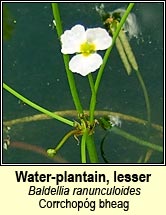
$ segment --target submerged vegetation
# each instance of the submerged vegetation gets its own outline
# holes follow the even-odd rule
[[[80,147],[80,163],[98,163],[100,162],[111,163],[109,156],[104,149],[106,144],[107,137],[113,134],[125,139],[130,143],[136,144],[144,148],[146,152],[144,156],[142,152],[135,162],[142,163],[149,162],[151,156],[154,151],[158,153],[163,153],[163,149],[162,145],[151,138],[151,135],[154,131],[162,140],[163,131],[162,126],[155,124],[152,122],[150,101],[147,88],[142,76],[133,50],[130,44],[131,37],[138,37],[139,29],[137,24],[136,17],[132,11],[135,3],[129,3],[126,9],[118,9],[111,12],[105,10],[104,6],[96,7],[96,10],[99,15],[99,20],[101,17],[103,27],[85,28],[82,24],[77,24],[65,31],[63,29],[63,18],[61,16],[58,3],[51,3],[54,20],[53,21],[61,48],[61,54],[63,59],[66,75],[74,105],[76,110],[56,111],[51,111],[30,100],[14,89],[6,83],[3,83],[3,88],[11,94],[23,102],[41,113],[36,115],[4,121],[4,150],[10,150],[10,146],[16,147],[37,152],[48,157],[56,162],[68,162],[59,156],[59,151],[63,150],[64,144],[68,142],[72,136]],[[123,63],[127,76],[130,76],[135,74],[141,87],[144,98],[146,110],[146,119],[142,119],[122,113],[118,113],[104,110],[97,110],[96,106],[98,99],[98,92],[103,75],[107,67],[114,46],[116,46],[120,59]],[[15,141],[13,145],[10,136],[10,128],[21,123],[28,123],[34,121],[47,120],[54,119],[65,124],[71,128],[67,133],[63,134],[61,140],[53,147],[47,146],[46,150],[29,145],[29,149],[27,149],[27,144]],[[82,78],[87,79],[91,93],[88,111],[84,108],[78,91],[75,77],[76,73]],[[137,135],[134,130],[126,131],[123,127],[122,120],[134,124],[141,126],[144,134]],[[100,141],[100,154],[99,154],[95,137],[99,127],[103,129],[104,134]],[[3,21],[3,32],[9,32],[13,30]],[[97,53],[104,50],[104,56]],[[71,57],[69,55],[76,54]]]

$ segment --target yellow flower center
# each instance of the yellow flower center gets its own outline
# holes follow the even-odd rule
[[[85,56],[87,56],[95,52],[96,50],[95,44],[94,43],[86,42],[80,45],[80,52]]]

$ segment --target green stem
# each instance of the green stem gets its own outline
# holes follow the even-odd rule
[[[86,142],[88,134],[88,133],[87,129],[86,129],[83,134],[81,142],[81,163],[86,163]]]
[[[95,84],[95,85],[96,95],[98,90],[98,89],[101,79],[101,78],[103,74],[104,69],[106,64],[111,51],[117,38],[120,31],[128,16],[130,12],[134,6],[134,3],[130,3],[123,16],[113,36],[113,39],[111,47],[108,49],[107,50],[104,57],[103,62],[103,63],[100,68],[99,70]]]
[[[35,109],[45,114],[62,122],[71,126],[74,126],[74,123],[71,121],[60,116],[55,114],[56,113],[51,112],[44,108],[38,105],[33,102],[32,102],[28,99],[23,96],[7,85],[8,84],[3,83],[3,88],[9,92],[22,101]]]
[[[63,58],[65,66],[65,68],[67,76],[70,89],[74,103],[78,113],[81,114],[83,114],[83,109],[81,103],[79,99],[78,93],[77,91],[75,82],[73,74],[69,69],[69,56],[64,54],[63,53]],[[57,33],[59,38],[61,37],[59,36],[61,36],[63,32],[63,28],[62,27],[60,15],[58,7],[58,4],[56,3],[52,3],[52,8],[54,17],[56,24]]]
[[[93,163],[98,163],[99,161],[98,162],[98,157],[95,143],[94,142],[94,135],[88,135],[87,138],[86,143],[89,156],[90,162]]]
[[[74,103],[78,113],[81,114],[83,114],[83,109],[80,101],[78,95],[75,82],[74,77],[72,73],[69,69],[69,56],[63,54],[63,58],[67,75],[68,80],[70,88]],[[62,34],[63,33],[61,21],[59,12],[58,5],[57,3],[52,3],[52,6],[54,18],[56,22],[56,24],[57,32],[59,39]],[[86,163],[86,147],[87,131],[85,131],[82,138],[81,149],[82,163]]]
[[[90,86],[92,95],[90,103],[89,114],[90,112],[90,123],[93,124],[94,118],[94,112],[93,108],[90,108],[94,106],[95,108],[96,104],[96,94],[94,84],[93,78],[91,72],[88,76]]]
[[[56,147],[55,149],[56,153],[63,145],[67,140],[68,138],[77,133],[77,130],[71,130],[71,131],[67,133]]]
[[[146,87],[140,72],[138,71],[140,70],[135,70],[136,74],[142,88],[145,100],[146,107],[147,113],[148,126],[150,129],[151,123],[151,113],[150,102]]]
[[[130,3],[123,16],[113,36],[113,39],[111,47],[108,49],[107,50],[104,56],[102,65],[101,66],[98,73],[95,83],[95,91],[97,97],[97,94],[100,83],[104,70],[105,67],[109,57],[111,51],[117,38],[120,31],[128,16],[130,12],[134,6],[134,3]],[[92,114],[95,110],[96,103],[93,103],[92,100],[93,99],[91,96],[91,105],[90,110],[91,108],[91,112]]]
[[[162,152],[163,152],[163,147],[156,144],[151,143],[147,141],[141,139],[135,136],[130,134],[123,130],[116,127],[114,127],[109,130],[127,139],[137,143],[137,144],[145,146],[157,151]]]
[[[77,133],[77,130],[72,130],[66,134],[59,143],[54,149],[48,149],[47,152],[50,157],[54,157],[59,149],[62,147],[67,140],[68,138]]]

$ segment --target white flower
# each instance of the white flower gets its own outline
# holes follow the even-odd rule
[[[98,54],[95,52],[98,50],[104,50],[110,47],[112,43],[112,38],[111,38],[106,30],[98,27],[99,28],[90,28],[86,30],[85,29],[82,25],[75,25],[75,26],[70,29],[72,30],[66,30],[62,36],[61,37],[62,47],[61,52],[65,54],[71,54],[78,53],[70,60],[69,64],[69,68],[72,72],[82,74],[80,75],[85,76],[90,73],[95,71],[101,66],[102,62],[102,57]]]

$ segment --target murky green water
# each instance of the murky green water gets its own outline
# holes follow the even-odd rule
[[[3,42],[3,81],[26,97],[50,110],[69,110],[74,108],[68,85],[62,58],[60,51],[60,44],[55,30],[52,23],[53,17],[50,3],[6,3],[7,6],[13,18],[16,22],[11,38]],[[138,63],[142,75],[146,84],[150,98],[152,117],[152,122],[163,125],[163,3],[136,3],[132,12],[136,15],[141,34],[137,38],[132,38],[130,41]],[[146,112],[143,94],[134,71],[131,76],[127,76],[122,63],[115,47],[114,47],[104,73],[97,100],[97,109],[102,110],[108,110],[134,116],[139,118],[146,119]],[[45,150],[50,147],[54,147],[58,142],[70,128],[55,120],[47,120],[12,126],[9,133],[11,144],[8,150],[3,150],[3,163],[51,163],[55,162],[46,157],[42,155],[40,149],[29,147],[31,145],[41,147]],[[87,27],[103,27],[100,17],[95,8],[98,3],[60,3],[59,6],[64,29],[69,29],[76,24],[81,24]],[[107,158],[110,163],[136,163],[141,156],[146,156],[147,148],[138,145],[114,134],[110,133],[105,140],[104,149]],[[36,114],[39,112],[24,104],[4,90],[3,93],[3,121]],[[56,162],[80,163],[80,146],[74,138],[70,138],[58,154],[58,159]],[[85,109],[89,108],[90,90],[87,78],[75,75],[77,85],[82,103]],[[141,138],[145,138],[145,128],[137,124],[122,120],[122,128],[127,131]],[[104,164],[100,150],[100,143],[105,133],[101,128],[97,128],[95,135],[95,140],[100,157],[100,162]],[[148,163],[160,163],[164,160],[161,152],[153,152]],[[163,142],[161,134],[152,131],[148,138],[153,142],[162,145]],[[122,7],[126,7],[127,3],[105,3],[105,9],[111,11]],[[68,116],[73,120],[76,118]],[[35,153],[36,150],[41,153]]]

